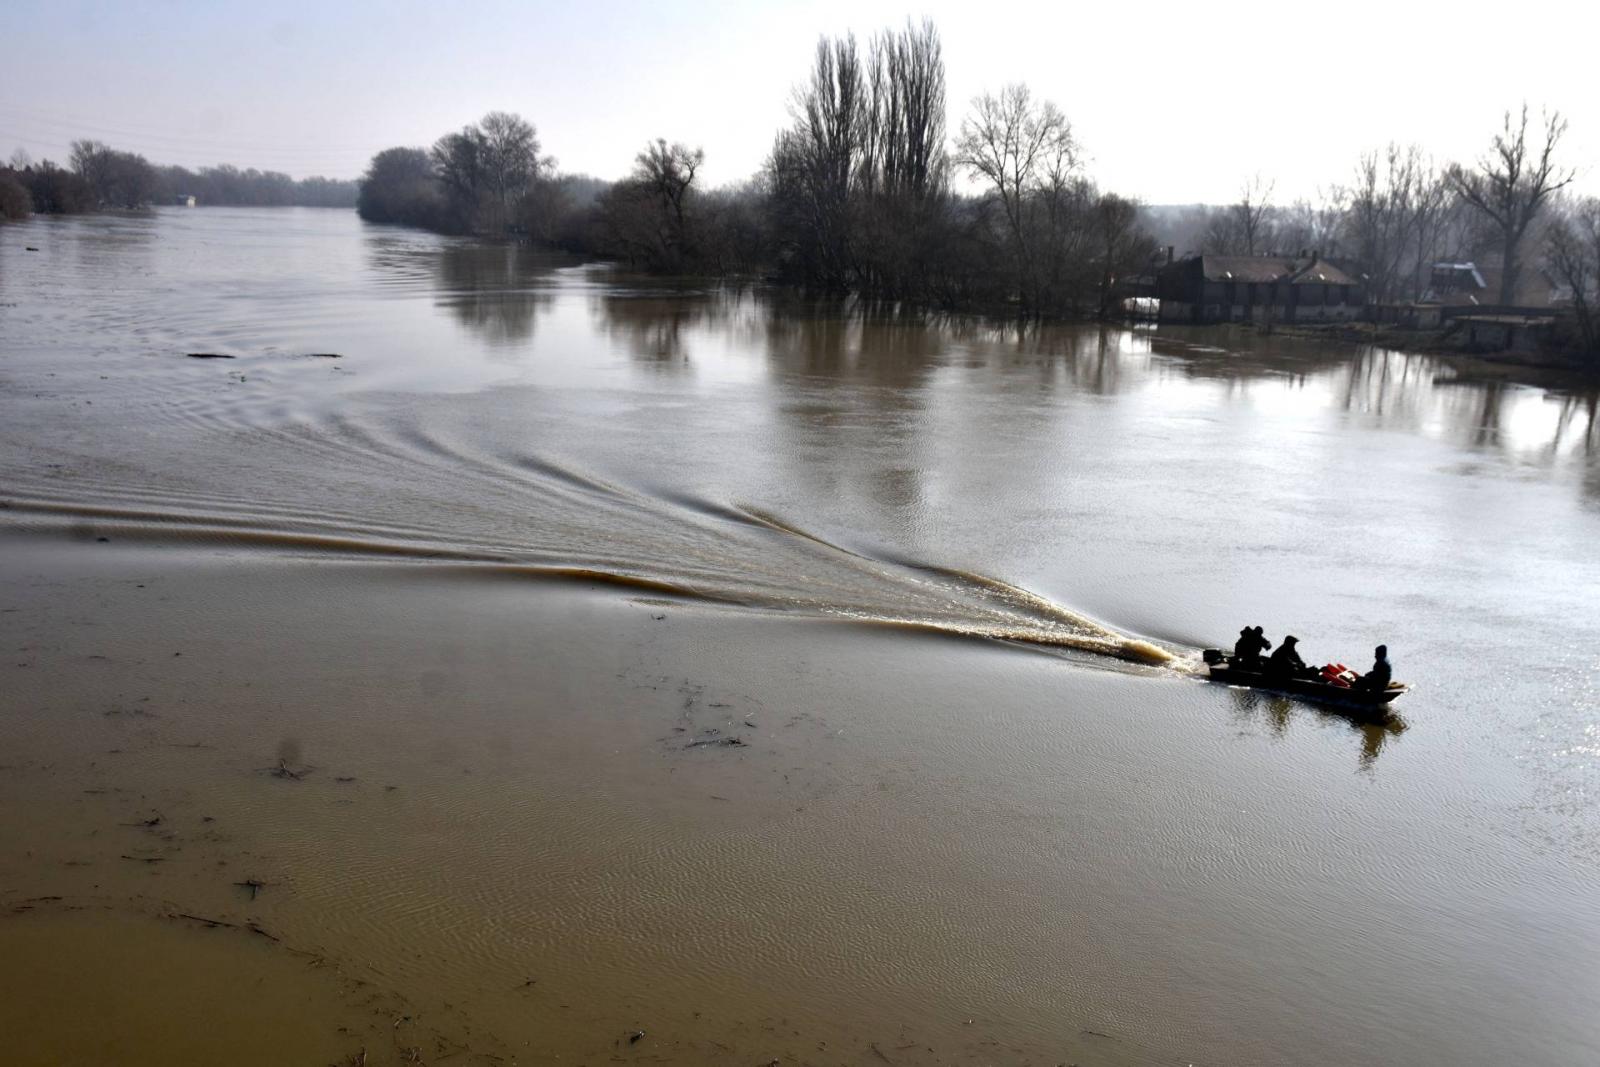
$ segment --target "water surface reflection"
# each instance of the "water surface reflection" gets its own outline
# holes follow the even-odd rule
[[[1028,1060],[1086,1028],[1117,1027],[1174,1062],[1417,1062],[1518,1049],[1530,1063],[1581,1063],[1597,1036],[1585,983],[1600,942],[1593,873],[1600,855],[1600,749],[1594,744],[1600,625],[1595,395],[1471,380],[1441,359],[1223,330],[1142,330],[1005,322],[695,282],[666,283],[312,213],[216,211],[0,227],[0,526],[29,550],[3,621],[33,694],[0,724],[63,751],[0,778],[23,802],[49,779],[65,813],[86,811],[86,792],[146,756],[152,797],[180,756],[212,752],[217,796],[264,789],[218,825],[306,850],[260,905],[298,911],[309,935],[442,995],[441,974],[478,1002],[581,971],[596,1001],[659,1018],[717,1003],[755,1030],[799,1002],[842,1027],[919,1012],[961,1032],[965,999],[988,1003]],[[1246,622],[1300,635],[1308,660],[1349,662],[1384,640],[1406,682],[1404,737],[1195,679],[1184,653],[1225,640]],[[112,730],[104,670],[151,683],[177,744],[114,759],[54,722],[72,685],[74,721]],[[326,771],[296,785],[259,774],[288,718]],[[3,861],[44,885],[36,820],[14,819]],[[733,728],[750,712],[746,747],[687,751],[676,729]],[[111,853],[82,880],[167,878]],[[1177,666],[1125,663],[1140,638],[1169,644]],[[215,869],[188,851],[197,901],[218,902]],[[149,812],[119,811],[101,830],[136,835]],[[672,1003],[690,974],[719,979],[692,1002]],[[239,354],[233,362],[184,359],[190,342]]]

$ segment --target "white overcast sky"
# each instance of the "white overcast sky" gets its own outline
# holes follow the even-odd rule
[[[649,3],[375,2],[118,2],[7,0],[0,8],[0,158],[16,147],[60,161],[73,138],[91,136],[164,162],[194,165],[227,162],[306,175],[357,176],[374,151],[393,145],[423,145],[492,109],[516,110],[534,122],[562,169],[618,178],[647,139],[660,136],[705,147],[711,183],[738,181],[758,169],[821,34],[867,34],[927,15],[944,39],[952,133],[974,95],[1020,79],[1067,111],[1101,184],[1152,203],[1226,202],[1254,172],[1274,180],[1280,202],[1346,179],[1359,153],[1392,140],[1422,143],[1440,159],[1473,157],[1486,145],[1507,106],[1558,107],[1572,122],[1565,158],[1580,171],[1579,188],[1600,193],[1600,96],[1594,74],[1599,17],[1592,2],[1531,0],[1512,6],[1474,2],[1203,3],[883,3],[876,0],[752,3],[682,0]]]

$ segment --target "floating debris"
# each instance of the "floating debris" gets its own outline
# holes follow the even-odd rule
[[[266,769],[266,773],[281,779],[299,781],[310,772],[310,767],[304,767],[298,770],[291,768],[285,759],[280,758],[275,767]]]
[[[696,740],[689,743],[685,748],[706,747],[744,747],[747,743],[739,737],[728,736],[730,737],[713,737]]]

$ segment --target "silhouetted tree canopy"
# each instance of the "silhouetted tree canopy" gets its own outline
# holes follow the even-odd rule
[[[438,181],[433,159],[428,151],[418,148],[395,147],[383,150],[374,156],[361,180],[357,208],[362,219],[382,223],[398,223],[439,229],[445,214],[445,202]]]

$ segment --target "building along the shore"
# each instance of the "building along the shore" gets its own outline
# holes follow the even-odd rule
[[[1296,257],[1194,255],[1167,265],[1156,279],[1160,321],[1174,323],[1347,321],[1361,316],[1365,298],[1361,282],[1336,265],[1313,253]]]

